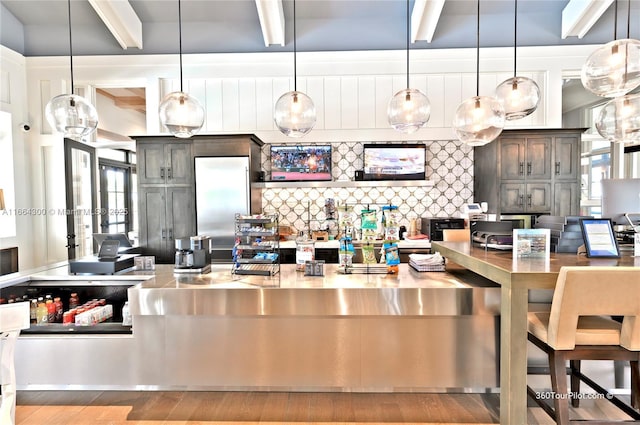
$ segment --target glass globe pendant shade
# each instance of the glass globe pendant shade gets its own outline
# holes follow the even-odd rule
[[[503,105],[506,120],[515,120],[523,118],[534,112],[538,106],[540,98],[540,91],[538,86],[532,79],[517,76],[506,80],[499,84],[496,89],[496,99]]]
[[[623,95],[640,85],[640,41],[633,39],[622,39],[610,42],[599,48],[590,55],[582,67],[581,80],[584,87],[600,97],[615,97]]]
[[[640,94],[632,94],[614,98],[606,104],[600,112],[596,125],[596,129],[602,137],[612,142],[628,142],[635,143],[640,142]]]
[[[460,104],[457,109],[453,121],[453,125],[457,138],[464,143],[470,146],[482,146],[489,143],[499,136],[503,129],[505,124],[505,113],[504,109],[499,101],[492,97],[480,96],[476,96],[468,99]]]
[[[291,91],[282,95],[275,104],[274,121],[279,130],[287,136],[297,138],[302,137],[311,131],[316,122],[316,112],[314,104],[310,97],[303,93],[298,91]]]
[[[389,101],[387,112],[389,124],[396,130],[409,134],[415,132],[426,125],[430,117],[430,103],[426,95],[419,90],[407,88],[396,93]]]
[[[45,114],[48,122],[52,128],[68,137],[76,139],[80,139],[92,133],[96,130],[98,123],[98,115],[96,109],[92,104],[82,97],[74,94],[63,94],[52,98],[47,104],[45,108]]]
[[[164,97],[159,107],[159,117],[162,124],[167,128],[169,132],[179,138],[188,138],[197,133],[202,127],[204,123],[204,109],[195,98],[186,93],[180,91],[170,93]]]

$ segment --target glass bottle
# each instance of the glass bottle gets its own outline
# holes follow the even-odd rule
[[[71,293],[69,301],[69,309],[71,309],[75,308],[79,306],[79,299],[77,293]]]
[[[54,304],[56,308],[55,322],[57,323],[61,323],[62,321],[64,311],[63,310],[63,304],[60,298],[61,297],[55,297],[54,300]]]
[[[47,313],[47,323],[53,323],[55,322],[56,312],[56,307],[52,299],[47,299],[45,305],[46,305]]]
[[[40,325],[47,324],[48,320],[48,311],[44,301],[44,297],[39,297],[38,299],[37,316],[37,324]]]
[[[37,313],[38,303],[37,299],[32,299],[30,303],[30,323],[33,324],[37,324]]]

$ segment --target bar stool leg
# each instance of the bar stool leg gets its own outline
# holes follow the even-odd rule
[[[581,380],[572,372],[580,372],[581,368],[581,360],[570,360],[571,379],[570,377],[571,385],[571,394],[579,394],[580,392]],[[571,403],[574,408],[580,407],[579,406],[580,399],[576,397],[571,398]]]
[[[554,407],[556,418],[556,423],[559,425],[569,425],[569,410],[566,365],[566,360],[560,351],[550,351],[549,358],[552,388],[554,399]]]

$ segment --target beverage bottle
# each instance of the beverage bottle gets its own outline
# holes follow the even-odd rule
[[[38,304],[37,299],[32,299],[30,303],[30,323],[32,324],[36,324],[37,322],[37,312]]]
[[[47,323],[53,323],[55,322],[56,312],[56,307],[52,299],[47,299],[45,305],[46,305],[47,313]]]
[[[69,309],[71,309],[75,308],[79,306],[79,299],[77,293],[71,293],[69,301]]]
[[[132,325],[132,321],[129,306],[128,301],[126,301],[122,309],[122,319],[123,317],[122,325],[125,326],[130,326]]]
[[[42,325],[47,324],[48,320],[48,311],[44,301],[43,297],[39,297],[38,299],[37,316],[37,323],[38,325]]]
[[[63,313],[64,313],[63,309],[63,305],[61,300],[60,297],[55,297],[54,300],[54,304],[56,308],[55,322],[58,323],[62,323]]]

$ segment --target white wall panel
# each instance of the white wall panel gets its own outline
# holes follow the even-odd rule
[[[263,131],[268,130],[272,130],[275,128],[273,120],[274,103],[273,98],[273,80],[269,78],[256,78],[256,96],[255,100],[256,106],[256,128]]]
[[[239,131],[240,127],[240,123],[239,116],[240,112],[239,97],[239,83],[238,79],[224,79],[222,82],[222,129],[225,131]]]
[[[205,127],[207,132],[215,132],[223,130],[223,119],[222,86],[222,79],[208,79],[206,83],[206,94],[205,98],[206,102],[206,114]]]
[[[480,73],[479,86],[479,90],[480,96],[495,97],[495,89],[498,83],[495,73]]]
[[[341,94],[340,98],[341,104],[341,128],[346,129],[355,129],[359,128],[358,111],[359,107],[358,84],[358,77],[349,77],[341,77]]]
[[[444,92],[447,93],[443,103],[444,111],[444,126],[446,127],[451,126],[458,105],[466,98],[465,95],[468,97],[467,93],[463,93],[462,81],[462,77],[460,74],[444,75]],[[475,81],[474,79],[472,92],[475,96]]]
[[[434,127],[445,127],[445,109],[448,105],[449,96],[445,96],[445,90],[444,75],[429,75],[427,78],[427,91],[425,92],[431,104],[431,116],[427,126]],[[456,99],[451,103],[455,103]],[[453,106],[454,109],[457,106]]]
[[[389,128],[389,125],[387,115],[387,110],[388,104],[394,93],[393,88],[393,81],[392,76],[375,76],[376,92],[376,109],[375,128]]]
[[[375,128],[376,120],[376,81],[375,77],[369,76],[364,76],[358,79],[358,97],[357,101],[358,107],[358,124],[359,128]]]
[[[316,109],[316,122],[314,129],[325,129],[325,101],[326,95],[324,81],[324,77],[309,77],[307,80],[307,89],[306,93],[312,100]]]
[[[325,103],[324,107],[325,121],[325,129],[340,129],[342,125],[341,118],[341,77],[325,77]]]
[[[257,103],[256,80],[252,78],[244,78],[239,80],[239,128],[257,129]]]

